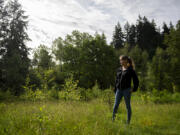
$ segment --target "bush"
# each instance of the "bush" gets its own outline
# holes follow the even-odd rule
[[[102,98],[103,101],[108,104],[110,110],[112,110],[113,104],[115,99],[113,98],[115,98],[114,93],[113,91],[112,93],[111,87],[110,89],[106,89],[103,91]]]
[[[59,99],[59,90],[55,89],[52,89],[48,91],[48,95],[50,98]]]
[[[172,102],[171,95],[171,93],[166,90],[160,91],[159,91],[155,89],[153,89],[152,92],[151,101],[153,101],[155,103],[167,103]]]
[[[99,89],[99,84],[98,86],[97,80],[95,84],[92,88],[92,94],[93,98],[96,98],[101,97],[102,93],[101,89]]]
[[[0,100],[5,100],[10,99],[15,97],[11,94],[10,90],[6,90],[8,91],[0,91]]]
[[[31,89],[29,89],[27,88],[25,93],[19,97],[24,100],[36,101],[43,100],[47,98],[47,95],[43,92],[41,92],[43,91],[38,89],[34,91]]]
[[[144,92],[140,94],[141,100],[145,103],[149,103],[147,102],[151,101],[151,96],[152,96],[150,92],[148,91],[149,92]]]
[[[70,100],[68,99],[75,100],[80,100],[80,95],[81,97],[80,92],[79,90],[78,92],[78,88],[77,86],[79,81],[78,80],[74,81],[73,79],[73,75],[72,74],[69,78],[65,79],[65,84],[63,86],[63,90],[59,92],[59,98],[66,100]]]
[[[27,76],[25,86],[23,86],[23,87],[25,91],[20,97],[21,99],[25,100],[29,100],[33,101],[42,100],[46,99],[47,96],[46,95],[42,90],[38,89],[34,91],[33,91],[32,87],[34,86],[30,85],[29,86],[30,78],[28,77]]]
[[[153,89],[151,92],[147,92],[139,94],[141,95],[141,101],[142,99],[145,103],[149,102],[160,103],[169,103],[176,102],[180,102],[180,93],[177,92],[173,93],[172,93],[165,89],[166,90],[158,91],[157,89]]]
[[[80,88],[78,89],[80,93],[80,100],[83,101],[88,101],[90,98],[88,94],[89,90],[84,88]]]
[[[172,97],[173,101],[178,102],[180,102],[180,93],[178,92],[176,92],[172,94]]]

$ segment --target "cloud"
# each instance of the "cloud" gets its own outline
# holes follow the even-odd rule
[[[95,3],[99,6],[101,6],[112,11],[109,12],[112,12],[114,16],[119,16],[123,18],[125,20],[120,23],[125,23],[123,22],[128,21],[131,23],[136,23],[138,16],[139,15],[145,16],[151,19],[155,19],[156,20],[158,25],[161,25],[163,21],[168,22],[172,21],[175,24],[180,17],[180,11],[179,7],[180,5],[180,1],[176,0],[150,0],[152,1],[146,0],[114,0],[102,2],[99,2],[95,0],[92,1],[96,1]]]
[[[64,38],[65,35],[70,34],[74,30],[78,30],[82,32],[87,32],[93,35],[96,31],[99,32],[104,32],[107,37],[108,44],[111,40],[114,27],[118,21],[120,22],[122,27],[127,20],[130,23],[136,23],[139,13],[141,16],[145,16],[150,19],[154,19],[159,27],[164,21],[168,24],[171,20],[175,25],[180,17],[180,10],[179,8],[180,4],[180,0],[150,0],[152,1],[146,0],[110,0],[112,1],[106,0],[19,0],[23,7],[29,17],[29,28],[28,32],[30,37],[33,40],[27,44],[31,47],[36,47],[40,44],[45,44],[50,46],[52,41],[56,38],[60,36]]]

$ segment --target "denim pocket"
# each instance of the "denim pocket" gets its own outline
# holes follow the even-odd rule
[[[130,91],[131,89],[131,87],[124,89],[125,90]]]
[[[131,93],[131,87],[124,89],[130,93]]]

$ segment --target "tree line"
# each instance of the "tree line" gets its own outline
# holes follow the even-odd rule
[[[28,56],[31,49],[26,46],[26,42],[30,40],[30,39],[27,33],[28,19],[20,3],[16,0],[5,3],[4,0],[0,0],[0,90],[5,91],[9,90],[13,95],[21,95],[24,91],[23,87],[26,83],[26,80],[29,79],[29,85],[34,91],[38,89],[44,89],[45,87],[50,90],[53,89],[60,90],[65,82],[65,79],[73,75],[74,80],[78,80],[78,86],[86,89],[91,88],[97,83],[102,90],[114,86],[115,80],[116,69],[120,66],[119,61],[119,55],[123,54],[131,57],[135,63],[135,70],[136,70],[140,80],[139,90],[144,91],[151,91],[153,88],[161,91],[166,89],[171,92],[180,91],[180,21],[177,22],[176,27],[171,23],[168,25],[164,22],[162,28],[158,28],[154,20],[150,20],[146,17],[141,17],[140,14],[135,24],[126,23],[123,28],[119,22],[115,26],[112,38],[112,42],[108,44],[104,33],[100,34],[96,32],[94,35],[76,30],[72,31],[72,33],[65,36],[65,38],[59,37],[53,41],[53,42],[50,48],[45,45],[39,45],[38,48],[33,49],[33,57],[31,60]]]

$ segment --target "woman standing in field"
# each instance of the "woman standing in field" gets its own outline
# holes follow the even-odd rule
[[[122,55],[119,57],[121,66],[117,69],[115,85],[114,89],[115,97],[115,101],[113,109],[113,114],[112,119],[114,122],[116,114],[118,109],[118,107],[123,96],[124,96],[127,112],[127,124],[130,124],[131,116],[132,112],[131,111],[131,106],[130,102],[131,98],[131,93],[137,91],[139,85],[139,81],[137,75],[135,71],[135,68],[133,60],[129,57],[125,55]],[[133,88],[131,88],[131,77],[133,80]]]

